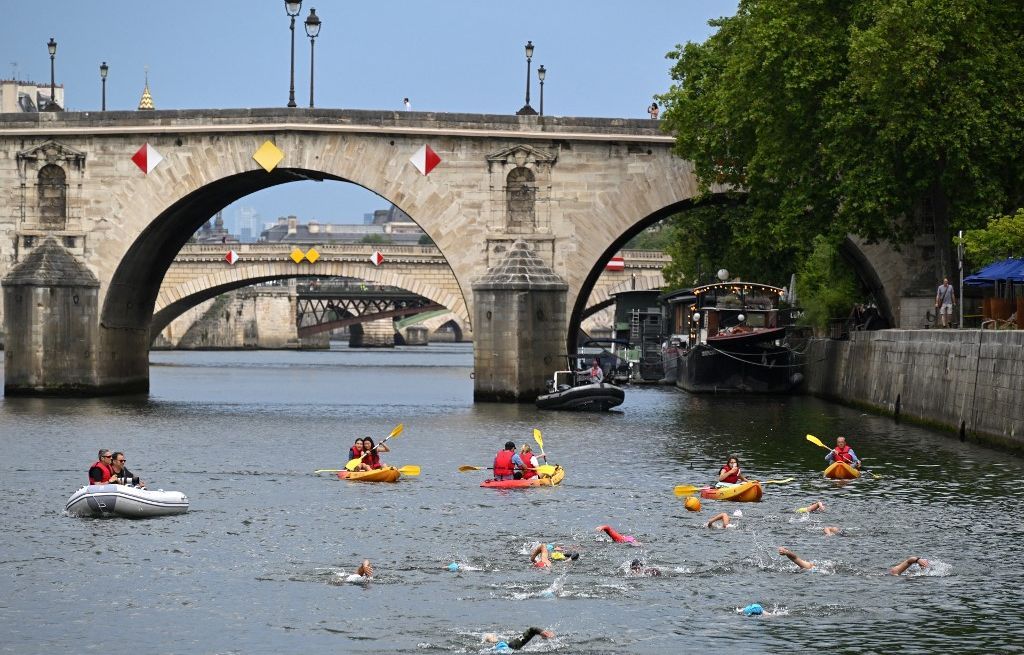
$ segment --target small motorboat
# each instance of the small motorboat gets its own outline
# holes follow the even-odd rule
[[[857,479],[860,475],[860,471],[847,463],[841,462],[835,462],[825,469],[824,474],[824,478],[844,480]]]
[[[67,502],[65,510],[70,515],[82,517],[101,517],[116,516],[128,518],[144,518],[187,513],[190,502],[184,493],[177,491],[151,490],[129,485],[112,484],[86,485],[71,495]]]
[[[395,482],[402,476],[398,468],[390,467],[366,471],[338,471],[337,477],[344,480],[366,482]]]
[[[521,488],[526,488],[558,485],[563,480],[565,473],[564,469],[560,466],[556,465],[556,469],[554,473],[549,476],[541,475],[529,479],[497,480],[492,479],[484,480],[480,486],[486,488],[512,489]]]
[[[548,393],[538,396],[535,402],[538,409],[589,411],[604,411],[622,404],[624,397],[624,389],[606,382],[590,382],[586,373],[568,370],[554,372],[553,378],[548,382]]]
[[[762,499],[763,491],[761,484],[757,481],[748,481],[732,485],[711,487],[705,487],[700,490],[701,498],[742,502],[758,502]]]

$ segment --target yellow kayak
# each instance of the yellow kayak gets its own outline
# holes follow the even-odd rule
[[[734,485],[723,487],[703,487],[700,492],[701,497],[708,499],[723,500],[743,502],[758,502],[762,499],[763,490],[761,484],[757,481],[748,481]]]
[[[374,482],[395,482],[400,478],[401,474],[397,468],[391,467],[387,467],[368,471],[356,471],[352,472],[346,471],[342,471],[338,472],[338,478],[351,481]]]
[[[846,480],[859,478],[860,474],[859,470],[843,462],[835,462],[825,469],[824,474],[824,478]]]

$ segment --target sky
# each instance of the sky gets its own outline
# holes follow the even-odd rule
[[[671,62],[664,57],[677,44],[705,39],[712,33],[707,20],[736,12],[737,0],[651,0],[639,4],[607,0],[457,0],[366,2],[347,0],[304,0],[296,25],[296,102],[303,108],[309,104],[310,43],[301,24],[313,6],[323,25],[315,46],[315,105],[323,108],[401,109],[403,97],[409,97],[414,111],[512,114],[524,104],[526,81],[525,42],[534,43],[531,106],[538,107],[537,66],[545,65],[544,109],[547,115],[643,118],[654,95],[669,89]],[[49,84],[49,57],[45,45],[51,36],[57,41],[56,82],[63,85],[69,111],[98,110],[101,101],[100,62],[108,62],[107,109],[136,109],[148,66],[150,87],[157,109],[284,107],[288,102],[290,35],[283,0],[233,0],[156,2],[133,0],[36,0],[30,3],[5,0],[0,29],[0,76]],[[297,182],[252,194],[224,211],[226,224],[233,228],[237,206],[253,207],[267,223],[283,215],[336,223],[361,222],[363,215],[390,203],[352,184]]]

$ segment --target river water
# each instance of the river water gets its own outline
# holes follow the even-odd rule
[[[695,397],[670,388],[630,387],[620,414],[540,413],[531,406],[472,404],[471,345],[457,344],[380,351],[280,352],[153,352],[149,397],[81,400],[6,398],[0,405],[0,426],[9,463],[1,484],[11,523],[0,535],[0,651],[18,653],[129,651],[141,653],[404,652],[484,652],[483,632],[512,637],[530,624],[552,629],[556,639],[530,642],[525,651],[577,653],[780,652],[887,653],[1022,652],[1021,572],[1022,460],[947,436],[810,398]],[[148,520],[78,519],[62,513],[66,499],[82,482],[99,446],[127,451],[128,466],[155,488],[184,490],[192,503],[188,514]],[[504,441],[529,442],[533,427],[543,430],[545,451],[568,471],[561,487],[509,492],[478,488],[483,472],[458,473],[459,464],[488,465]],[[385,436],[398,422],[406,425],[385,461],[422,466],[422,475],[391,485],[348,483],[312,471],[342,465],[354,435]],[[685,511],[672,486],[708,482],[731,451],[739,454],[746,474],[764,479],[796,478],[791,483],[766,486],[761,504],[705,502],[700,514]],[[877,476],[843,484],[821,479],[824,452],[804,439],[809,432],[827,441],[843,433]],[[535,539],[563,544],[583,554],[575,564],[557,562],[550,573],[528,568],[526,552]],[[911,554],[933,559],[929,575],[884,576],[887,568]],[[342,582],[365,556],[376,566],[376,580],[364,586]],[[593,529],[606,523],[637,538],[641,546],[611,543]],[[743,512],[728,531],[702,527],[714,511]],[[776,552],[783,544],[817,565],[803,573]],[[632,577],[626,572],[633,557],[664,571],[660,577]],[[793,509],[821,498],[824,514],[796,514]],[[745,617],[736,609],[755,602],[766,608],[763,616]],[[826,524],[842,527],[840,536],[824,537]]]

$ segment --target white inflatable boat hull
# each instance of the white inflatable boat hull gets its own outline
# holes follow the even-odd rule
[[[72,495],[67,502],[66,511],[70,516],[93,517],[116,516],[132,518],[141,518],[181,514],[188,511],[189,501],[185,494],[177,491],[151,490],[117,484],[86,485]]]

